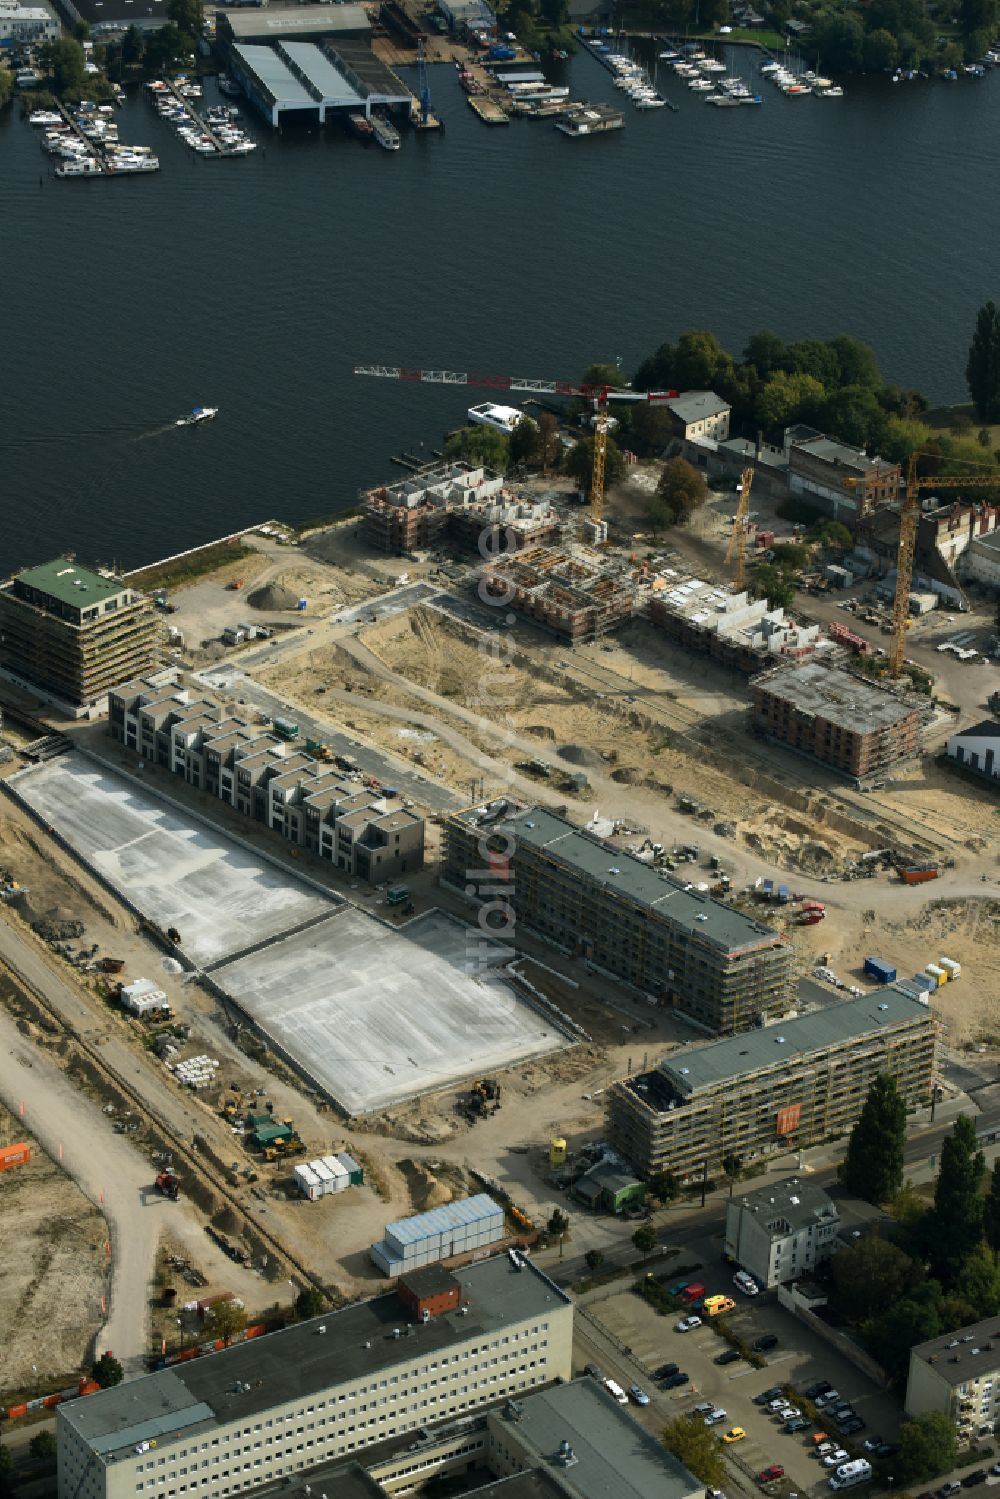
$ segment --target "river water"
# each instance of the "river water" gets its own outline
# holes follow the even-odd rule
[[[0,568],[20,567],[69,547],[83,559],[137,565],[266,517],[299,519],[349,508],[361,486],[398,476],[390,455],[435,444],[481,393],[353,378],[354,362],[380,362],[574,379],[592,359],[621,357],[625,368],[687,327],[710,327],[736,352],[751,331],[768,326],[787,338],[855,333],[875,346],[887,379],[921,387],[934,401],[964,398],[964,361],[977,306],[996,293],[1000,200],[994,186],[998,78],[892,86],[887,79],[849,80],[843,100],[786,100],[764,80],[762,109],[712,110],[673,76],[660,80],[681,111],[627,112],[626,129],[598,139],[570,141],[542,120],[488,129],[469,110],[451,66],[430,70],[434,107],[447,124],[444,136],[408,134],[393,156],[337,133],[275,136],[253,121],[262,149],[244,161],[195,159],[138,94],[117,114],[123,140],[154,145],[164,169],[146,178],[51,181],[34,130],[9,110],[0,123],[0,236],[5,357]],[[565,65],[575,96],[620,101],[604,68],[586,54]],[[172,419],[197,403],[220,406],[219,419],[202,429],[173,428]],[[729,48],[730,69],[754,79],[754,54]]]

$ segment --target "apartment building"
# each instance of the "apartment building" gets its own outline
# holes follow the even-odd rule
[[[226,1499],[445,1419],[451,1419],[558,1379],[569,1380],[572,1372],[572,1304],[568,1296],[529,1261],[505,1255],[454,1271],[459,1304],[436,1314],[432,1302],[406,1301],[394,1292],[58,1406],[58,1499]]]
[[[664,408],[670,413],[676,433],[687,442],[709,439],[720,442],[729,438],[731,406],[714,392],[705,390],[686,391],[662,403]]]
[[[150,601],[118,577],[90,570],[65,557],[21,572],[0,587],[0,667],[7,676],[76,717],[101,708],[110,688],[152,669],[158,652],[159,624]]]
[[[1000,722],[987,719],[949,736],[946,746],[946,752],[949,758],[965,769],[978,774],[988,781],[1000,782]]]
[[[209,695],[196,695],[179,683],[177,672],[164,672],[153,678],[130,682],[108,694],[108,730],[118,742],[285,838],[348,873],[375,884],[419,871],[424,861],[424,820],[398,799],[354,773],[355,779],[308,754]]]
[[[954,1424],[960,1446],[967,1446],[972,1439],[991,1436],[1000,1430],[1000,1320],[996,1316],[931,1339],[914,1347],[911,1352],[904,1408],[908,1416],[914,1417],[930,1410],[946,1414]]]
[[[832,1256],[835,1249],[840,1228],[839,1212],[829,1196],[818,1186],[796,1176],[730,1200],[727,1205],[724,1248],[727,1255],[767,1289],[795,1280]]]
[[[663,1005],[677,1009],[708,1032],[721,1035],[739,1031],[764,1017],[785,1013],[791,1001],[792,951],[777,931],[655,869],[543,808],[503,800],[451,815],[444,826],[443,880],[474,901],[478,885],[469,881],[486,867],[502,873],[502,899],[514,918],[567,951],[581,954],[597,967]]]
[[[502,477],[463,462],[451,462],[423,471],[392,484],[361,492],[363,539],[381,551],[403,555],[433,547],[447,540],[490,554],[557,539],[563,527],[550,501],[510,484]],[[481,545],[484,532],[492,538],[485,548]]]
[[[878,772],[918,752],[920,745],[920,708],[915,704],[849,673],[814,662],[768,672],[751,680],[751,717],[754,731],[829,765],[850,776],[859,778]]]
[[[800,496],[815,508],[850,524],[898,500],[901,477],[900,466],[866,454],[814,429],[800,425],[786,429],[783,439],[788,461],[788,486],[791,494]]]
[[[930,1099],[938,1027],[930,1008],[891,985],[857,999],[829,1005],[814,1012],[717,1041],[687,1046],[663,1059],[656,1069],[616,1081],[607,1092],[607,1140],[645,1179],[667,1171],[682,1179],[720,1172],[725,1158],[735,1154],[747,1165],[773,1153],[799,1149],[848,1134],[856,1122],[874,1078],[883,1072],[894,1076],[908,1111],[925,1105]]]

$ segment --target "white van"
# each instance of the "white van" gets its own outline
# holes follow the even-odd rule
[[[628,1405],[628,1398],[624,1390],[617,1382],[609,1378],[604,1381],[604,1387],[616,1402],[622,1405]]]
[[[835,1490],[847,1489],[869,1481],[872,1476],[872,1465],[865,1459],[857,1459],[839,1467],[829,1481],[829,1486]]]

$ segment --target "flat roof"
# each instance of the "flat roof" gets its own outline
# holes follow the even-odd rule
[[[503,1209],[492,1197],[484,1193],[468,1198],[459,1200],[422,1213],[387,1224],[385,1230],[386,1237],[391,1236],[399,1246],[419,1242],[430,1235],[445,1233],[455,1228],[488,1221],[498,1216],[503,1217]]]
[[[891,478],[893,471],[898,472],[898,465],[877,457],[872,457],[835,439],[821,434],[791,440],[790,451],[805,451],[825,462],[859,473],[867,474],[877,471],[884,471],[887,481]]]
[[[933,1366],[936,1374],[950,1385],[956,1386],[978,1378],[987,1372],[1000,1368],[1000,1318],[995,1316],[931,1339],[914,1347],[911,1351],[911,1356]]]
[[[780,932],[699,891],[686,891],[678,880],[663,875],[622,849],[617,849],[537,804],[484,824],[477,821],[485,809],[476,807],[458,815],[466,824],[491,832],[501,832],[558,860],[631,903],[646,908],[704,942],[730,953],[766,948],[781,942]]]
[[[322,97],[325,103],[337,106],[356,106],[363,102],[361,97],[351,86],[322,50],[312,42],[288,41],[283,43],[283,49],[288,58],[300,69]]]
[[[682,1499],[704,1493],[704,1486],[592,1378],[586,1376],[533,1393],[508,1403],[491,1414],[491,1425],[510,1426],[513,1441],[536,1455],[540,1469],[552,1467],[557,1478],[564,1476],[567,1490],[581,1499]],[[575,1461],[564,1468],[553,1461],[563,1442],[569,1442]]]
[[[774,1232],[786,1233],[824,1221],[832,1222],[839,1217],[838,1210],[826,1192],[816,1184],[796,1177],[792,1177],[745,1194],[739,1200],[739,1205],[758,1217]]]
[[[658,1069],[682,1098],[734,1079],[772,1067],[783,1066],[799,1057],[917,1021],[928,1022],[932,1016],[928,1008],[890,984],[863,997],[836,1003],[798,1017],[709,1043],[689,1045],[663,1059]]]
[[[318,102],[309,92],[272,48],[264,45],[238,45],[233,48],[236,55],[272,97],[275,104],[290,107],[318,107]]]
[[[407,88],[390,68],[374,55],[367,41],[345,39],[338,36],[330,46],[340,60],[361,86],[363,96],[388,102],[408,102],[412,96]],[[343,11],[349,7],[341,6],[334,8]]]
[[[798,712],[856,733],[869,732],[878,728],[887,728],[913,715],[917,710],[915,706],[885,690],[843,671],[812,661],[800,666],[783,667],[763,677],[756,678],[753,685],[769,696],[791,704]]]
[[[46,594],[64,604],[81,609],[129,591],[130,585],[117,578],[105,578],[95,571],[64,557],[59,557],[50,562],[27,569],[17,574],[12,581]]]
[[[287,36],[302,36],[314,34],[370,33],[371,25],[367,12],[360,4],[321,5],[292,5],[288,6],[246,7],[218,10],[217,15],[224,19],[236,41],[248,41],[252,39],[280,39]]]
[[[312,1397],[327,1389],[352,1382],[465,1343],[569,1304],[571,1299],[528,1259],[519,1271],[504,1254],[454,1271],[466,1310],[453,1309],[423,1323],[414,1323],[393,1292],[88,1396],[60,1405],[61,1416],[108,1462],[114,1454],[156,1436],[160,1448],[222,1423],[251,1418],[273,1407]]]

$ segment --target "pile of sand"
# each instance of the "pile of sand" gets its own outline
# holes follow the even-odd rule
[[[280,577],[248,594],[248,601],[251,606],[258,609],[272,611],[290,610],[295,608],[301,595],[283,584]]]
[[[584,745],[568,744],[560,747],[558,751],[561,758],[567,762],[592,768],[602,767],[605,763],[601,754],[597,750]]]

